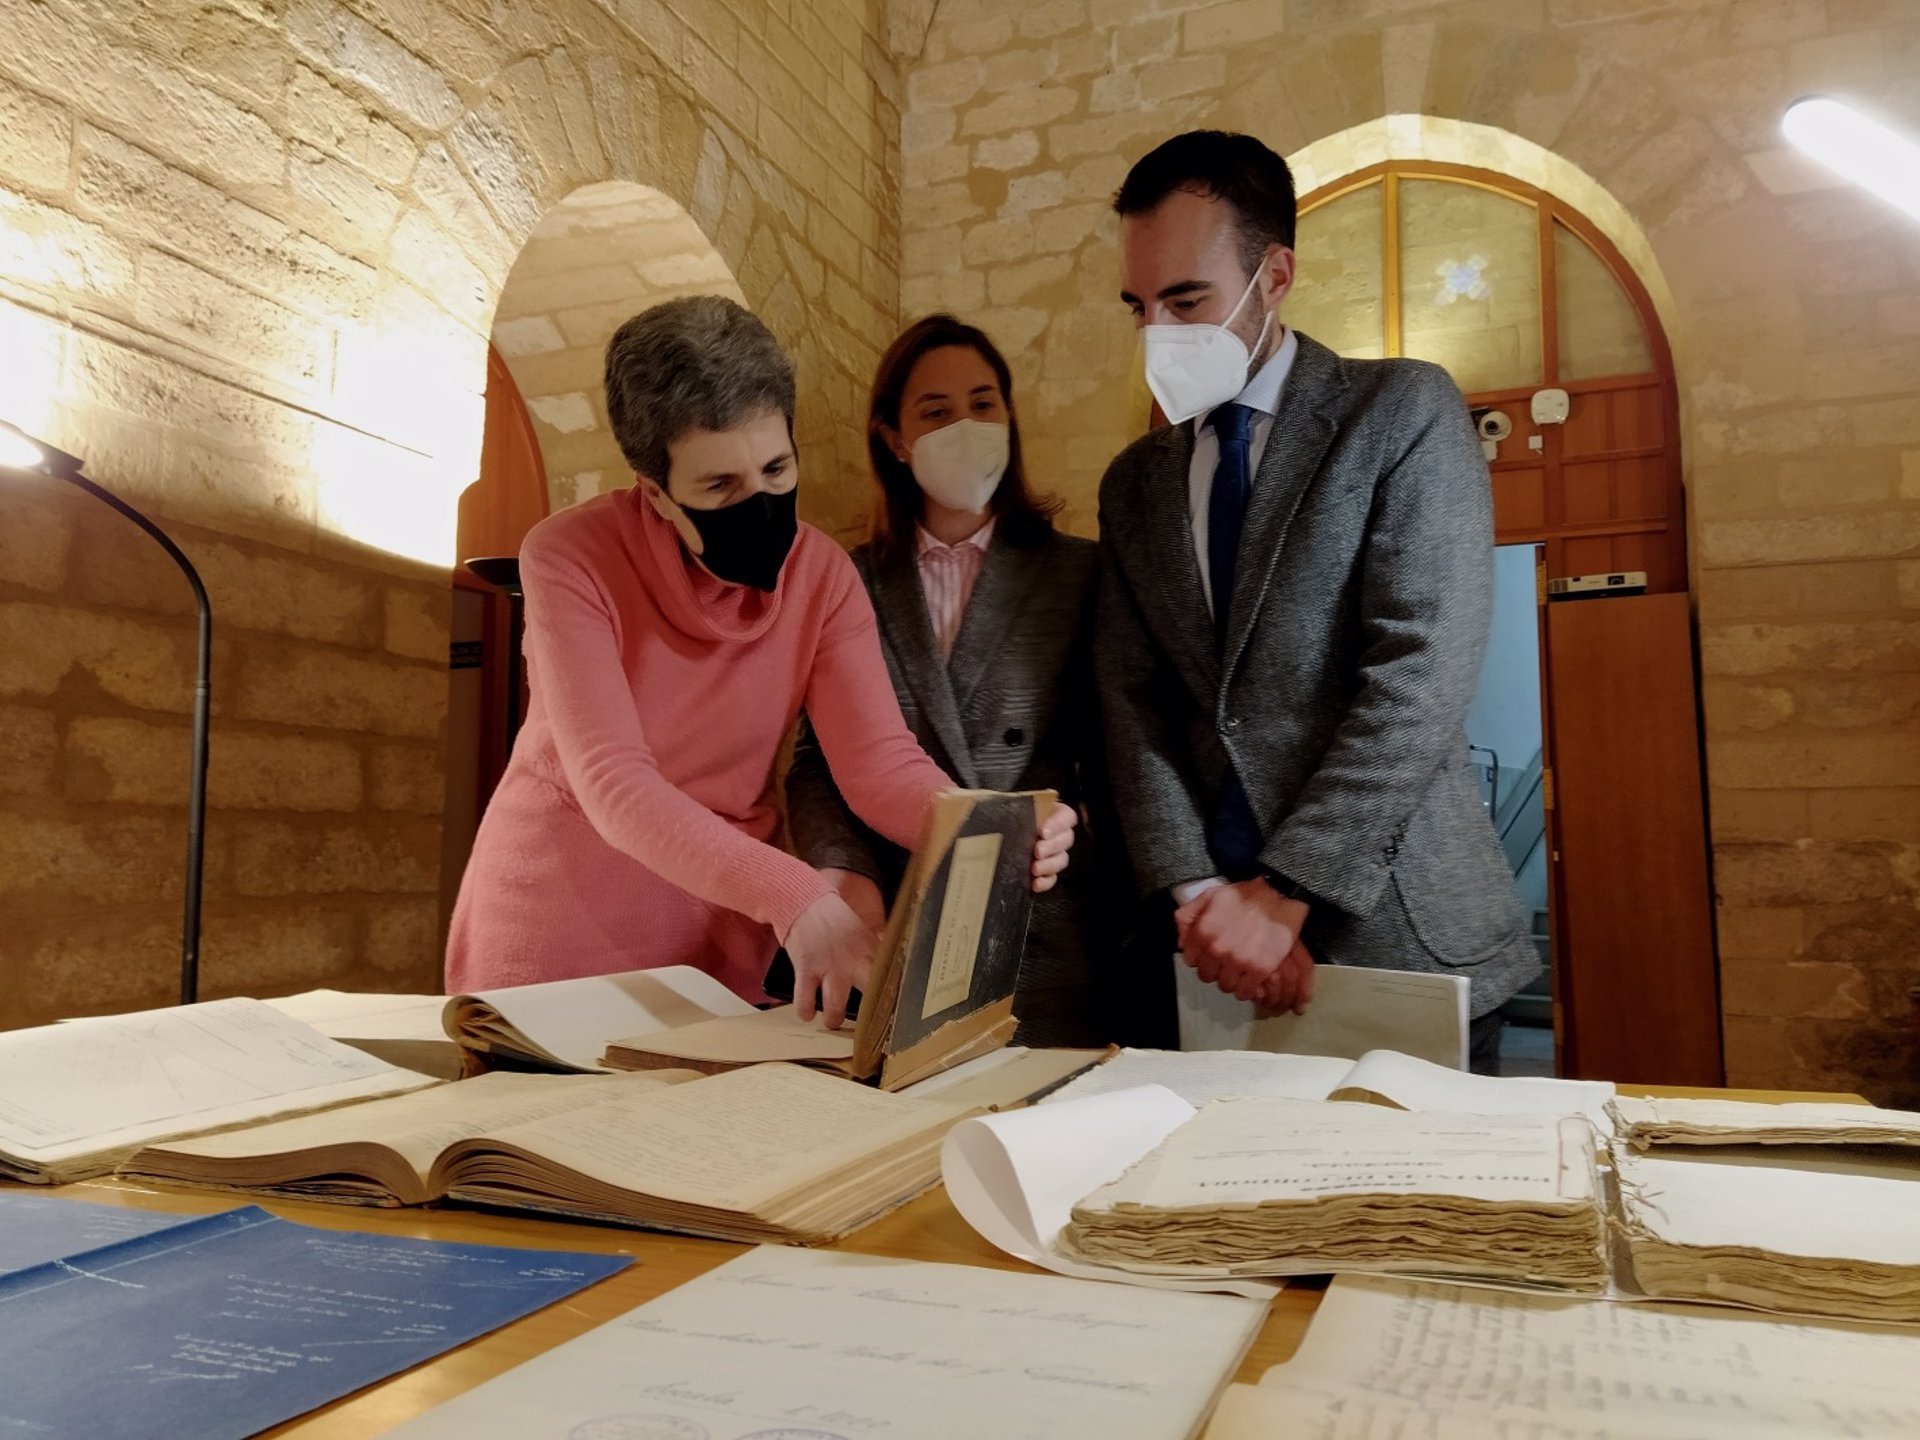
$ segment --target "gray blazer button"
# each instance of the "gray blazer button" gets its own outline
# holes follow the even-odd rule
[[[1238,731],[1241,722],[1239,718],[1230,716],[1226,719],[1224,727],[1228,733],[1233,733]]]
[[[1004,743],[1008,746],[1020,746],[1024,741],[1025,737],[1023,728],[1015,727],[1007,730],[1004,735]]]

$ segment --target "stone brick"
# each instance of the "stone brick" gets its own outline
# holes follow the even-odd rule
[[[505,276],[521,248],[517,240],[509,237],[471,180],[464,174],[445,145],[436,141],[423,151],[413,177],[413,188],[421,200],[440,220],[447,233],[458,238],[466,252],[480,264],[485,273]]]
[[[961,55],[985,55],[1002,49],[1013,37],[1013,20],[1007,15],[996,15],[989,18],[940,26],[945,42],[951,50]]]
[[[1771,1089],[1794,1087],[1805,1078],[1804,1065],[1792,1043],[1788,1021],[1778,1017],[1726,1016],[1722,1032],[1728,1085],[1735,1087]]]
[[[967,111],[961,122],[960,133],[965,136],[984,136],[1031,129],[1064,119],[1079,108],[1080,96],[1077,90],[1067,86],[1047,85],[1008,91]]]
[[[289,148],[289,189],[295,203],[290,212],[305,228],[347,254],[375,261],[386,247],[405,202],[390,185],[310,145],[297,142]]]
[[[1127,69],[1103,74],[1093,81],[1088,94],[1088,112],[1093,115],[1130,112],[1141,106],[1140,75],[1137,70]]]
[[[1022,36],[1031,39],[1044,39],[1058,36],[1085,26],[1089,15],[1086,0],[1044,0],[1044,3],[1028,4],[1021,8],[1019,27]]]
[[[54,712],[47,710],[18,706],[0,706],[0,757],[0,795],[48,795],[54,792],[58,767],[59,739]]]
[[[1184,19],[1183,46],[1189,50],[1225,49],[1271,38],[1286,30],[1286,7],[1267,0],[1232,0],[1231,4],[1216,5],[1188,14]]]
[[[70,1017],[131,1012],[174,1005],[178,1000],[177,976],[181,938],[179,917],[160,918],[147,906],[92,906],[10,925],[8,957],[14,983],[0,999],[0,1030],[51,1023]]]
[[[71,171],[72,123],[65,110],[0,78],[0,134],[6,135],[8,144],[0,152],[0,178],[42,192],[65,190]]]
[[[1179,44],[1181,21],[1179,16],[1158,16],[1134,20],[1115,29],[1112,33],[1112,56],[1115,67],[1131,68],[1143,65],[1156,65],[1174,54]]]
[[[294,49],[319,66],[369,92],[418,125],[430,131],[442,130],[462,113],[461,100],[436,68],[345,8],[328,0],[290,0],[284,22],[286,34]]]
[[[1854,623],[1719,625],[1703,628],[1701,636],[1701,666],[1705,674],[1740,676],[1792,671],[1847,672],[1879,670],[1920,671],[1920,624],[1913,620],[1865,620]]]
[[[1771,619],[1810,619],[1846,615],[1871,615],[1896,608],[1897,575],[1894,563],[1852,561],[1795,565],[1771,565],[1741,569],[1711,569],[1698,572],[1697,593],[1702,624]]]
[[[1789,845],[1720,845],[1715,852],[1715,885],[1727,901],[1766,905],[1827,904],[1883,899],[1897,891],[1896,850],[1888,845],[1820,842],[1808,839]]]
[[[1001,205],[999,213],[1003,216],[1049,210],[1061,204],[1066,196],[1066,176],[1057,170],[1015,178],[1009,182],[1005,199]]]
[[[941,65],[924,67],[914,72],[908,80],[908,98],[913,109],[964,105],[979,93],[984,82],[984,64],[979,58],[969,57]]]
[[[1044,292],[1068,278],[1073,263],[1069,256],[1058,255],[1042,257],[1019,264],[995,267],[988,276],[989,297],[995,306],[1021,304],[1049,304],[1049,296],[1045,293],[1035,295],[1036,290]]]
[[[234,912],[218,908],[206,918],[202,950],[202,992],[207,995],[273,995],[341,985],[354,968],[354,914],[338,904],[291,904],[281,901],[265,911]]]
[[[0,603],[0,695],[53,696],[72,678],[117,700],[146,709],[184,711],[192,708],[192,635],[187,627],[154,624],[75,609],[32,603]]]
[[[1032,222],[1023,216],[979,224],[966,231],[961,251],[962,257],[967,265],[992,265],[1003,264],[1023,258],[1034,249],[1034,230]]]
[[[1715,787],[1747,789],[1920,786],[1920,746],[1910,734],[1859,735],[1829,734],[1788,738],[1723,738],[1708,747],[1709,774]]]
[[[1710,678],[1703,687],[1702,700],[1709,734],[1737,734],[1777,728],[1791,720],[1795,714],[1794,693],[1785,687],[1747,684]]]
[[[42,485],[15,483],[10,479],[0,484],[0,586],[15,585],[39,591],[57,591],[65,581],[68,557],[74,534],[71,504],[65,496]]]
[[[377,810],[439,815],[444,807],[446,790],[442,754],[436,746],[412,744],[374,743],[368,753],[369,801]]]
[[[974,164],[982,169],[994,171],[1009,171],[1023,168],[1033,163],[1039,157],[1040,145],[1037,133],[1030,131],[1023,131],[978,142],[973,151]]]
[[[374,111],[319,70],[303,64],[295,64],[290,75],[286,110],[291,137],[342,158],[390,185],[400,186],[408,179],[419,156],[419,147],[404,130]]]
[[[1797,679],[1793,684],[1795,716],[1804,724],[1829,729],[1903,727],[1916,729],[1915,743],[1920,746],[1920,673],[1889,674],[1827,675]]]
[[[450,597],[445,590],[431,592],[409,589],[388,589],[385,600],[385,647],[394,654],[443,665],[447,663],[450,623]]]
[[[1852,411],[1854,442],[1863,446],[1920,444],[1920,400],[1908,397],[1894,400],[1876,401],[1855,406]]]
[[[75,194],[83,209],[119,234],[165,249],[181,248],[182,237],[191,237],[190,255],[206,268],[301,311],[337,321],[367,314],[377,277],[370,266],[348,258],[264,212],[228,198],[216,188],[100,130],[83,126],[77,142],[80,161]]]
[[[184,858],[183,821],[180,815],[107,814],[85,817],[31,812],[0,813],[0,896],[29,896],[36,905],[60,898],[95,904],[178,900]],[[19,899],[6,901],[7,914],[18,914]]]
[[[444,666],[435,667],[280,644],[249,642],[244,645],[232,713],[242,719],[398,736],[436,738],[440,733],[446,705],[447,678]]]
[[[1896,569],[1896,581],[1899,603],[1905,609],[1920,609],[1920,561],[1900,562]]]
[[[914,110],[902,118],[901,148],[903,156],[922,155],[948,145],[957,134],[957,117],[951,109]]]
[[[429,819],[361,816],[352,821],[245,819],[235,824],[233,866],[235,894],[252,897],[305,895],[438,893],[441,837],[437,823]]]
[[[208,804],[218,809],[349,812],[358,809],[363,795],[358,751],[341,741],[294,736],[241,733],[223,724],[209,737]],[[68,723],[65,751],[65,796],[75,802],[156,805],[184,805],[189,783],[190,729],[181,725],[99,717],[77,717]]]
[[[1920,788],[1877,788],[1816,791],[1808,797],[1812,836],[1821,840],[1850,841],[1920,842]],[[1920,736],[1913,742],[1920,746]]]
[[[1722,1007],[1727,1016],[1859,1019],[1869,1014],[1866,979],[1857,968],[1835,964],[1735,960],[1723,962],[1720,975]]]
[[[1115,234],[1116,222],[1108,204],[1091,203],[1057,208],[1037,215],[1034,220],[1034,248],[1042,255],[1078,250],[1088,239],[1109,239]]]
[[[567,341],[552,317],[544,315],[497,321],[493,329],[493,342],[505,358],[513,359],[560,352],[567,348]]]
[[[365,920],[365,939],[361,948],[363,961],[385,976],[411,977],[406,988],[431,992],[440,989],[443,953],[438,896],[384,901],[369,908]]]
[[[83,294],[94,302],[130,299],[135,277],[134,250],[96,224],[0,188],[0,271],[11,279],[50,290]]]
[[[1798,908],[1723,903],[1717,921],[1717,939],[1722,961],[1782,961],[1800,958],[1804,952],[1806,936],[1806,912]]]
[[[1217,54],[1187,56],[1148,66],[1141,73],[1141,96],[1148,105],[1158,105],[1174,99],[1220,89],[1226,82],[1226,56]]]
[[[137,318],[159,332],[253,370],[311,391],[330,387],[334,334],[316,323],[170,255],[152,251],[142,258],[135,310]]]

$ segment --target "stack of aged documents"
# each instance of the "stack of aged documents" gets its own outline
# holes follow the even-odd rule
[[[1638,1099],[1619,1097],[1609,1103],[1619,1137],[1642,1149],[1655,1146],[1848,1145],[1920,1147],[1920,1113],[1835,1103],[1796,1103],[1772,1104],[1706,1099]]]
[[[1622,1150],[1614,1156],[1627,1241],[1637,1287],[1650,1297],[1735,1303],[1788,1312],[1852,1319],[1920,1323],[1920,1181],[1870,1175],[1655,1159]]]
[[[1345,1271],[1446,1274],[1577,1291],[1603,1292],[1608,1282],[1592,1128],[1584,1116],[1435,1114],[1251,1096],[1209,1102],[1128,1171],[1075,1204],[1063,1244],[1081,1258],[1148,1275],[1275,1275]]]

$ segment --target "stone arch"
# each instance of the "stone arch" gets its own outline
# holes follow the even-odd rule
[[[547,472],[549,509],[557,510],[630,482],[609,431],[602,382],[604,347],[619,323],[647,307],[685,294],[721,294],[744,304],[744,294],[731,268],[681,204],[659,190],[627,179],[582,186],[553,207],[532,231],[501,288],[490,337],[527,406]]]
[[[1650,240],[1636,218],[1598,181],[1567,159],[1523,137],[1497,127],[1424,114],[1385,115],[1313,141],[1288,156],[1299,195],[1306,196],[1372,166],[1391,161],[1424,160],[1490,170],[1548,192],[1580,212],[1615,246],[1646,288],[1664,329],[1671,334],[1678,319],[1673,296]]]

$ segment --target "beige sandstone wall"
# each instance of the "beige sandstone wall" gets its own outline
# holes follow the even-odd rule
[[[986,324],[1014,357],[1038,477],[1067,496],[1075,525],[1090,529],[1097,476],[1143,413],[1106,202],[1130,160],[1171,132],[1202,125],[1251,130],[1287,154],[1387,115],[1423,115],[1499,128],[1571,161],[1642,231],[1678,355],[1704,677],[1728,1070],[1731,1084],[1860,1085],[1877,1094],[1914,1094],[1906,990],[1920,980],[1920,228],[1871,198],[1833,182],[1783,148],[1777,117],[1795,96],[1820,89],[1848,96],[1910,129],[1920,127],[1920,7],[1898,0],[1470,0],[1446,5],[1413,0],[943,0],[908,82],[903,129],[903,311],[952,306]],[[1340,172],[1337,142],[1314,149],[1318,179]],[[1502,169],[1500,145],[1449,157]]]
[[[93,475],[168,520],[206,574],[218,625],[205,975],[209,994],[330,985],[434,986],[448,591],[455,497],[475,472],[486,339],[507,271],[543,214],[579,187],[620,178],[656,188],[684,208],[799,360],[809,516],[843,530],[866,505],[852,415],[896,317],[898,65],[876,0],[0,0],[0,415],[88,457]],[[90,501],[7,480],[0,498],[0,1027],[170,999],[176,944],[191,639],[182,585],[144,539]]]

